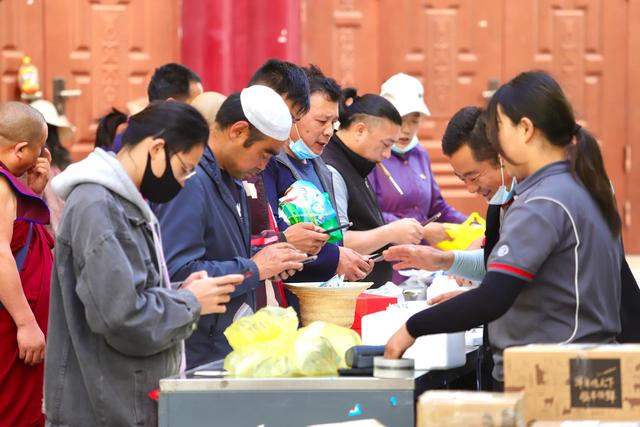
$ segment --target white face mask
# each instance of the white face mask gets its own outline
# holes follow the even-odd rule
[[[517,181],[515,177],[512,180],[511,187],[508,192],[505,185],[504,175],[504,171],[501,158],[500,163],[501,179],[502,183],[501,185],[491,199],[489,203],[491,205],[497,205],[501,206],[509,202],[513,198],[516,186],[517,186]]]
[[[405,147],[401,148],[394,144],[391,148],[392,151],[398,154],[405,154],[410,151],[414,148],[419,144],[419,139],[415,135],[412,139]]]

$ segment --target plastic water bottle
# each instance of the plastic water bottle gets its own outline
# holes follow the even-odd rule
[[[31,63],[31,58],[28,56],[24,56],[22,64],[18,71],[18,78],[19,86],[20,90],[23,94],[32,95],[36,94],[40,89],[39,80],[39,76],[37,68]]]

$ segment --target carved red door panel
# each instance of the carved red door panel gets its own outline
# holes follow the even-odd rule
[[[498,0],[480,2],[462,1],[385,0],[375,1],[353,0],[334,0],[330,2],[307,0],[302,2],[303,61],[317,64],[344,84],[356,85],[360,91],[378,93],[381,82],[397,72],[412,74],[424,82],[426,101],[433,115],[424,121],[420,134],[421,139],[431,156],[433,170],[447,200],[466,213],[476,210],[483,213],[487,206],[484,201],[468,193],[460,180],[453,175],[451,167],[441,153],[440,140],[449,118],[461,107],[467,105],[482,105],[484,101],[482,94],[490,80],[501,78],[502,1]]]
[[[67,101],[67,116],[77,127],[77,143],[71,148],[74,159],[84,157],[93,147],[97,119],[109,111],[111,105],[125,112],[127,101],[146,96],[146,88],[151,74],[157,66],[170,61],[179,61],[179,0],[47,0],[45,4],[45,69],[46,85],[45,98],[51,99],[51,78],[64,76],[67,88],[82,89],[82,96]]]
[[[640,80],[637,76],[640,76],[640,25],[640,0],[631,0],[627,21],[627,27],[629,31],[629,42],[627,48],[628,67],[626,80],[627,84],[627,122],[626,126],[627,130],[625,168],[627,175],[627,182],[625,198],[625,222],[628,232],[625,241],[625,247],[628,253],[640,254],[640,238],[637,230],[640,225],[640,179]],[[634,226],[636,231],[632,232]]]
[[[478,211],[484,214],[486,203],[477,197],[468,193],[464,185],[453,173],[450,165],[442,153],[440,141],[450,117],[463,106],[485,104],[483,94],[492,80],[500,79],[501,73],[502,4],[501,0],[469,1],[433,1],[411,0],[402,1],[382,0],[380,4],[381,27],[387,28],[388,36],[381,34],[379,75],[381,81],[400,71],[413,75],[421,80],[425,88],[425,99],[432,115],[424,120],[420,134],[421,143],[428,149],[431,158],[433,171],[446,199],[464,212]]]
[[[42,41],[43,37],[43,0],[34,1],[0,0],[0,102],[19,99],[19,93],[17,81],[18,69],[22,63],[23,56],[27,55],[32,58],[32,63],[39,67],[41,73],[44,54]]]
[[[312,63],[321,67],[325,73],[334,77],[344,86],[356,85],[362,93],[376,91],[380,84],[378,39],[390,30],[379,27],[378,19],[379,1],[363,0],[302,0],[301,5],[302,35],[302,60],[304,64]]]
[[[631,219],[630,213],[625,214],[626,175],[625,168],[625,156],[627,111],[625,101],[627,94],[627,52],[624,48],[628,40],[627,24],[628,2],[621,0],[542,0],[534,2],[526,1],[505,2],[505,53],[504,58],[505,80],[524,70],[539,69],[551,72],[559,81],[573,105],[578,120],[597,137],[603,152],[608,173],[617,192],[620,211],[626,219],[625,230],[629,230]],[[636,251],[640,248],[630,236],[626,240]]]

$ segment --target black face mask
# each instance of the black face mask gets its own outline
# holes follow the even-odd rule
[[[168,152],[165,147],[166,169],[161,177],[156,177],[151,168],[151,158],[149,153],[147,162],[141,183],[140,191],[143,196],[151,202],[160,203],[167,203],[179,193],[182,187],[175,177],[171,168],[170,159]]]

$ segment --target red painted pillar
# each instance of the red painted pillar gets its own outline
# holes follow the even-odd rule
[[[182,13],[182,62],[191,68],[202,77],[205,90],[214,90],[227,94],[242,89],[258,66],[269,58],[274,57],[298,63],[300,59],[301,41],[299,0],[183,0]]]

